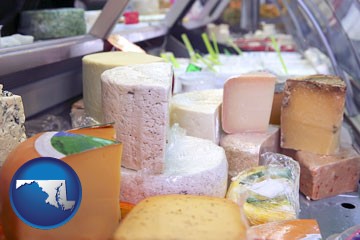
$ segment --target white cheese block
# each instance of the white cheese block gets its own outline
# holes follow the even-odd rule
[[[259,161],[261,153],[270,152],[278,153],[280,149],[279,145],[280,131],[279,127],[271,124],[266,132],[250,133],[224,134],[221,139],[220,144],[224,149],[226,154],[229,165],[229,174],[232,178],[242,171],[249,168],[254,167],[259,165]]]
[[[2,91],[2,85],[0,85],[0,97],[1,101],[0,112],[1,119],[0,120],[0,128],[1,126],[0,135],[0,167],[2,166],[8,155],[18,144],[26,140],[25,129],[24,125],[25,121],[24,109],[21,96],[15,95],[7,91]]]
[[[170,124],[178,123],[183,128],[186,130],[187,135],[210,140],[219,145],[221,124],[220,122],[221,106],[223,95],[223,89],[215,89],[213,90],[207,90],[190,92],[174,95],[171,101],[171,107]]]
[[[83,96],[85,108],[87,115],[93,118],[99,122],[103,122],[103,115],[101,97],[101,74],[106,70],[120,66],[124,66],[138,64],[142,64],[156,62],[161,62],[165,61],[161,58],[141,53],[127,52],[121,52],[117,51],[115,52],[107,52],[92,54],[86,56],[82,59],[83,67]]]
[[[187,136],[178,136],[174,145],[168,147],[164,173],[157,175],[152,175],[139,171],[129,170],[122,167],[121,174],[121,183],[120,200],[136,204],[144,198],[157,195],[176,194],[181,194],[202,195],[218,197],[224,197],[227,189],[228,171],[228,166],[224,150],[212,142],[208,140]]]
[[[115,122],[117,140],[121,141],[124,145],[122,160],[122,166],[135,170],[141,170],[152,173],[161,173],[164,168],[166,140],[166,136],[169,125],[169,108],[171,94],[173,71],[170,63],[151,63],[147,64],[119,67],[105,71],[102,75],[102,88],[103,90],[102,99],[105,122]]]

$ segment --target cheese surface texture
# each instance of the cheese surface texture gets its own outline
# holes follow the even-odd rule
[[[178,123],[180,127],[185,128],[187,135],[211,140],[218,145],[220,140],[221,124],[220,118],[221,112],[221,106],[223,95],[223,90],[219,89],[210,90],[196,91],[178,94],[172,97],[171,102],[171,109],[170,124]]]
[[[266,152],[279,152],[279,145],[280,131],[279,127],[271,124],[266,132],[261,132],[229,134],[224,134],[221,139],[220,146],[224,148],[228,162],[229,166],[229,175],[233,177],[240,173],[242,171],[248,168],[255,167],[259,165],[260,155]]]
[[[196,240],[204,239],[213,240],[231,240],[246,239],[246,235],[247,223],[240,208],[234,203],[226,199],[201,196],[183,195],[169,195],[165,196],[159,196],[148,198],[137,204],[122,222],[116,231],[113,238],[115,240],[135,239],[142,240],[167,240],[171,239]]]
[[[338,150],[340,138],[340,131],[343,118],[345,99],[346,85],[340,78],[333,76],[317,75],[307,77],[287,80],[285,87],[281,113],[281,147],[298,150],[302,150],[319,154],[333,154]]]
[[[102,99],[105,122],[115,122],[116,131],[118,140],[124,144],[124,148],[122,162],[122,166],[134,170],[142,170],[151,173],[162,173],[164,167],[166,140],[166,136],[169,125],[171,89],[173,73],[171,64],[167,63],[151,63],[145,64],[114,68],[106,71],[102,75]]]
[[[147,174],[141,171],[135,171],[122,168],[121,193],[121,201],[129,202],[135,204],[145,198],[156,195],[173,194],[183,194],[204,195],[218,197],[224,197],[227,189],[228,171],[228,166],[224,150],[209,140],[202,139],[188,136],[177,136],[174,143],[168,145],[167,150],[164,173],[160,174]]]
[[[259,73],[246,74],[231,78],[226,81],[224,85],[224,94],[222,110],[222,128],[227,133],[252,132],[265,132],[268,128],[274,92],[276,77],[273,75],[263,72],[257,72]]]
[[[0,124],[1,128],[0,135],[0,169],[9,153],[20,143],[26,140],[25,129],[24,125],[25,119],[23,104],[21,96],[15,95],[7,91],[2,90],[3,85],[0,85],[0,99],[1,103],[0,110],[0,117],[1,115]]]
[[[81,239],[98,240],[109,239],[115,230],[120,220],[119,196],[120,190],[120,178],[121,144],[116,142],[106,146],[93,148],[92,149],[86,148],[79,153],[69,154],[63,151],[64,156],[60,159],[68,164],[76,173],[80,179],[82,190],[82,198],[80,206],[77,212],[71,220],[65,224],[57,228],[46,230],[37,229],[29,226],[19,219],[14,212],[11,206],[9,196],[9,189],[11,180],[17,169],[27,162],[33,159],[44,155],[40,154],[36,145],[39,144],[43,147],[40,152],[49,151],[50,147],[39,143],[45,134],[38,134],[22,143],[9,155],[1,171],[0,180],[2,184],[0,193],[1,217],[4,232],[7,239],[25,240],[36,240],[40,239],[57,240],[69,239],[70,240]],[[106,139],[111,139],[115,132],[113,128],[96,128],[92,129],[85,129],[70,131],[75,134],[78,133],[105,139],[103,141],[108,142]],[[83,147],[87,145],[82,140],[84,135],[77,135],[76,145],[68,144],[64,149],[72,149],[75,145]],[[50,154],[48,156],[54,156]]]
[[[273,99],[272,108],[270,118],[270,124],[280,125],[281,113],[282,99],[283,101],[284,94],[283,89],[284,91],[284,83],[277,83],[275,86],[274,98]]]
[[[299,151],[295,154],[295,158],[299,163],[301,168],[300,185],[300,191],[312,199],[316,200],[348,192],[352,192],[356,191],[358,182],[360,178],[360,157],[356,151],[350,146],[340,147],[340,150],[336,153],[332,155],[320,155],[303,151]]]
[[[101,97],[101,74],[106,70],[120,66],[125,66],[129,65],[149,63],[156,62],[161,62],[164,60],[161,58],[141,53],[127,52],[122,52],[116,51],[114,52],[107,52],[91,54],[83,57],[82,61],[83,65],[83,96],[85,107],[86,113],[97,121],[99,122],[103,122],[103,115]]]

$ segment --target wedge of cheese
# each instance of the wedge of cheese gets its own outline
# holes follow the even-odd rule
[[[202,139],[188,136],[182,136],[178,135],[175,142],[168,145],[164,171],[162,174],[152,175],[139,171],[129,170],[122,167],[121,194],[121,201],[129,202],[135,204],[147,197],[158,195],[173,194],[181,194],[204,195],[218,197],[224,197],[227,189],[228,173],[228,166],[224,150],[209,140]]]
[[[221,124],[220,118],[221,112],[221,105],[223,97],[223,89],[215,89],[211,90],[196,91],[178,94],[172,97],[171,102],[170,123],[171,125],[178,123],[180,127],[186,130],[187,135],[211,140],[218,145],[220,140]]]
[[[343,147],[343,145],[336,154],[330,155],[320,155],[303,151],[296,151],[295,158],[299,163],[301,168],[300,185],[300,191],[305,195],[314,200],[322,199],[325,198],[348,192],[353,192],[357,190],[358,184],[360,177],[360,155],[354,150],[352,146]]]
[[[156,62],[160,62],[165,61],[161,58],[141,53],[129,52],[121,52],[117,51],[115,52],[107,52],[91,54],[86,56],[82,59],[83,71],[83,96],[85,107],[86,113],[97,121],[99,122],[103,122],[102,100],[101,97],[101,75],[104,71],[115,67]]]
[[[311,152],[319,154],[333,154],[339,149],[340,131],[343,118],[346,86],[344,82],[339,78],[335,76],[316,75],[295,79],[290,79],[286,81],[284,93],[285,93],[281,112],[281,147]]]
[[[224,134],[221,139],[220,144],[223,147],[225,151],[229,166],[229,176],[234,177],[242,171],[248,168],[255,167],[259,165],[260,155],[266,152],[273,152],[275,153],[280,151],[279,142],[280,135],[280,131],[279,127],[271,124],[266,132],[250,133]]]
[[[123,167],[135,170],[140,170],[154,174],[162,173],[164,169],[166,138],[167,131],[169,127],[170,103],[173,71],[170,63],[151,63],[147,64],[120,67],[105,71],[102,75],[102,99],[105,122],[115,122],[117,135],[117,139],[124,144],[124,148],[122,162]]]
[[[202,196],[182,195],[169,195],[165,196],[158,196],[145,199],[137,205],[132,210],[122,222],[116,231],[113,238],[115,240],[135,239],[150,240],[162,240],[177,239],[198,240],[202,239],[213,240],[231,240],[246,239],[247,223],[240,208],[232,202],[226,199]]]
[[[268,128],[274,92],[276,77],[271,74],[263,72],[258,72],[256,73],[246,74],[231,78],[226,81],[224,85],[224,94],[222,110],[222,127],[225,132],[229,134],[243,132],[265,132]]]
[[[250,240],[303,240],[307,239],[312,240],[320,240],[322,239],[319,226],[315,219],[296,219],[294,220],[289,220],[273,222],[268,223],[250,227],[247,232],[247,239]]]
[[[10,92],[1,90],[4,86],[0,84],[0,117],[1,115],[0,122],[1,129],[0,132],[0,169],[9,153],[20,143],[26,140],[25,129],[24,125],[25,121],[24,109],[22,100],[21,96],[16,95]]]
[[[63,133],[49,132],[37,135],[20,144],[15,150],[10,153],[1,171],[0,178],[2,185],[0,192],[1,219],[6,239],[29,240],[41,239],[56,240],[64,239],[75,240],[81,239],[98,240],[109,239],[117,227],[120,220],[119,195],[120,193],[120,176],[121,154],[122,146],[120,143],[109,140],[114,136],[115,132],[112,127],[101,127],[97,128],[90,128],[71,131],[71,133]],[[19,219],[14,212],[10,203],[9,194],[10,182],[17,169],[27,162],[40,156],[57,157],[62,156],[60,159],[68,164],[77,174],[80,180],[82,191],[82,198],[80,206],[77,212],[71,220],[65,224],[57,228],[46,230],[37,229],[29,226]],[[48,144],[50,139],[60,143],[63,148],[56,148],[54,144]],[[62,133],[68,137],[65,139],[61,140]],[[71,153],[74,149],[78,149],[77,153]],[[90,141],[95,145],[88,145]]]

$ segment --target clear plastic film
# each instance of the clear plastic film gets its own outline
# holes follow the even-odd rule
[[[232,182],[228,191],[227,197],[242,206],[247,217],[251,225],[256,225],[274,221],[288,220],[297,218],[299,211],[299,184],[300,168],[298,163],[291,158],[280,154],[267,152],[260,156],[260,166],[249,168],[239,173],[236,177],[232,178]]]
[[[84,107],[84,104],[82,100],[76,101],[73,105],[70,113],[71,121],[72,128],[78,128],[96,125],[100,124],[96,120],[86,114]]]

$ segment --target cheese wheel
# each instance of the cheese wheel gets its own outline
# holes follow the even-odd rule
[[[196,91],[178,94],[172,97],[171,102],[170,124],[172,125],[178,123],[180,127],[186,130],[187,135],[210,140],[219,145],[220,138],[221,126],[220,116],[221,114],[221,106],[223,95],[223,90],[219,89],[215,89],[211,90]]]
[[[147,174],[141,171],[135,171],[122,168],[121,194],[120,200],[136,204],[144,198],[156,195],[173,194],[183,194],[204,195],[218,197],[224,197],[227,189],[228,171],[228,166],[224,150],[220,147],[208,140],[196,138],[188,136],[178,136],[173,146],[168,147],[165,164],[164,173],[155,175]]]
[[[31,227],[27,225],[17,217],[12,208],[10,203],[9,194],[10,183],[15,172],[25,163],[35,158],[42,156],[34,146],[44,134],[38,134],[22,143],[10,154],[1,171],[0,180],[2,184],[0,192],[1,219],[3,224],[4,232],[7,239],[29,240],[42,239],[57,240],[70,239],[82,239],[101,240],[110,238],[119,223],[120,217],[119,201],[120,185],[120,167],[122,144],[116,143],[102,147],[88,150],[75,154],[64,156],[61,160],[67,163],[77,174],[80,180],[82,188],[82,198],[80,206],[77,212],[71,220],[60,227],[48,230],[43,230]],[[103,128],[95,128],[75,130],[71,131],[73,133],[78,133],[96,137],[105,137],[105,139],[111,139],[115,132],[110,126]],[[49,149],[45,147],[45,152]]]
[[[162,173],[164,168],[166,137],[169,126],[169,109],[173,72],[171,64],[161,62],[119,67],[105,71],[102,75],[102,99],[104,116],[105,122],[115,122],[117,139],[124,144],[124,148],[122,162],[122,166],[134,170],[140,170],[155,174]]]
[[[113,236],[114,240],[136,239],[149,240],[163,240],[176,239],[199,240],[216,240],[220,239],[225,240],[233,240],[246,239],[246,231],[248,226],[241,209],[237,205],[226,199],[202,196],[182,195],[168,195],[166,196],[157,196],[146,199],[134,207],[124,220],[123,220]]]
[[[101,74],[106,70],[116,67],[121,66],[125,66],[129,65],[150,63],[157,62],[161,62],[165,61],[161,58],[141,53],[129,52],[104,52],[102,53],[91,54],[86,56],[82,58],[83,68],[83,96],[86,113],[97,121],[99,122],[103,122],[102,102],[101,95]]]

